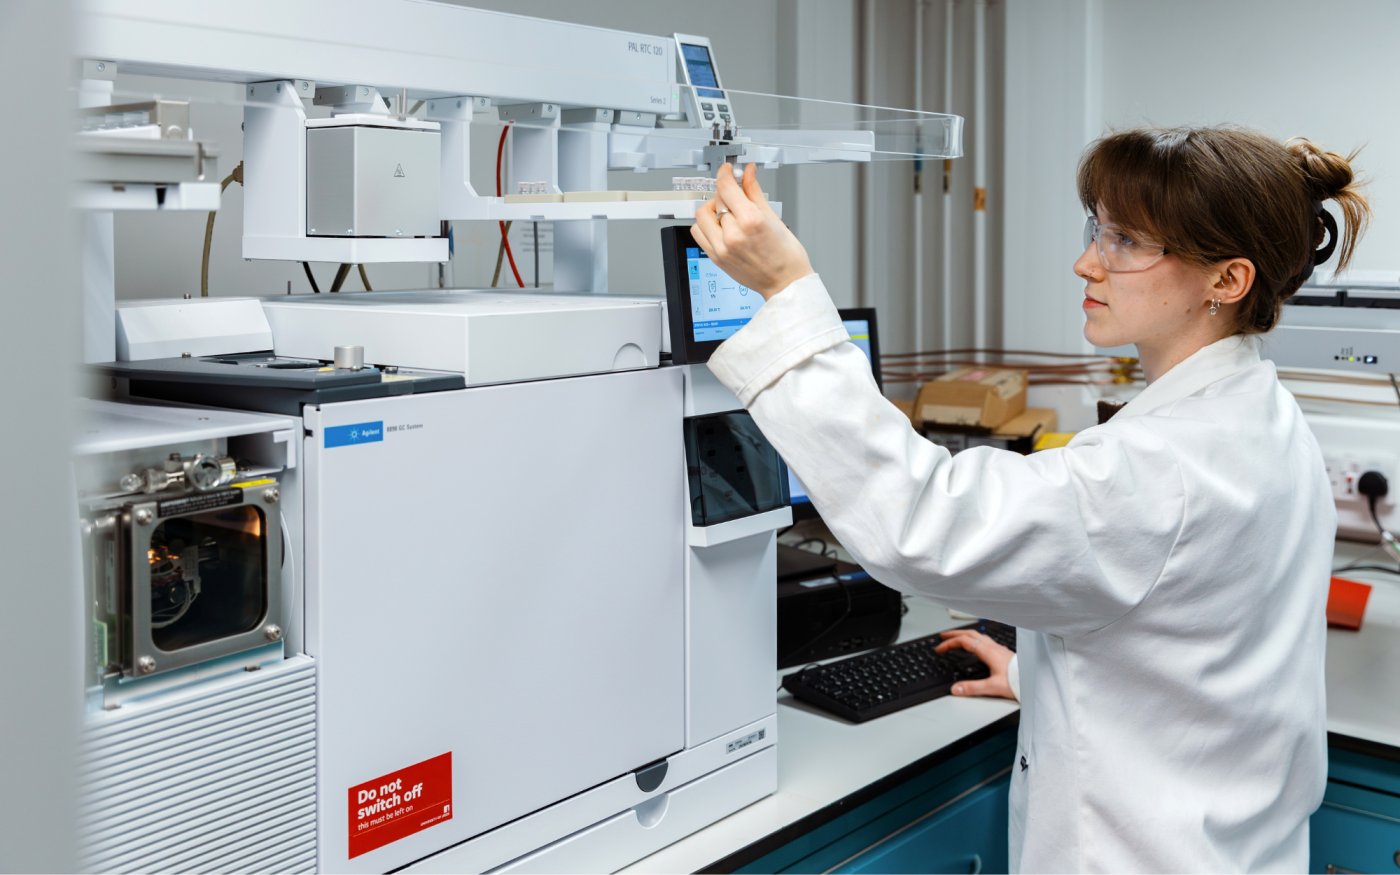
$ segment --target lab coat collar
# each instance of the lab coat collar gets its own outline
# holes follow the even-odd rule
[[[1233,335],[1203,347],[1170,369],[1131,400],[1114,418],[1120,418],[1144,415],[1194,394],[1212,383],[1242,371],[1260,362],[1259,341],[1252,335]]]

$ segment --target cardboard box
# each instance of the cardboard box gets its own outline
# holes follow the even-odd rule
[[[908,417],[917,430],[919,423],[916,414],[916,402],[912,399],[907,400],[901,399],[891,399],[891,402],[903,413]]]
[[[971,426],[987,429],[996,429],[1026,409],[1027,372],[1018,370],[979,368],[961,368],[924,384],[919,393],[916,405],[916,420],[926,428],[936,425]]]
[[[1054,432],[1058,423],[1056,410],[1049,408],[1028,408],[994,430],[976,426],[962,426],[925,423],[924,433],[930,440],[943,446],[953,453],[976,446],[990,446],[1027,454],[1034,450],[1037,440],[1041,435]]]

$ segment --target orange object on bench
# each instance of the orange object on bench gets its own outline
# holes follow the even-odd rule
[[[1332,576],[1326,608],[1328,626],[1354,630],[1360,629],[1364,612],[1372,587],[1368,584],[1334,576]]]

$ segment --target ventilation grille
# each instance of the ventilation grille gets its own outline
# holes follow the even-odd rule
[[[81,868],[86,871],[119,872],[158,871],[201,872],[313,872],[316,864],[315,728],[315,663],[303,657],[278,666],[196,685],[153,702],[131,702],[116,710],[89,716],[79,762]]]

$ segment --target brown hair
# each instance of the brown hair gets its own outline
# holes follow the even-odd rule
[[[1284,143],[1254,131],[1231,127],[1126,130],[1106,136],[1091,145],[1080,162],[1077,181],[1080,200],[1088,210],[1106,209],[1114,223],[1162,244],[1170,253],[1203,269],[1226,258],[1241,257],[1252,261],[1257,275],[1250,291],[1236,310],[1237,333],[1263,333],[1274,327],[1283,304],[1309,276],[1326,233],[1321,201],[1336,200],[1344,222],[1337,269],[1345,269],[1371,213],[1350,165],[1356,153],[1345,157],[1299,137]]]

